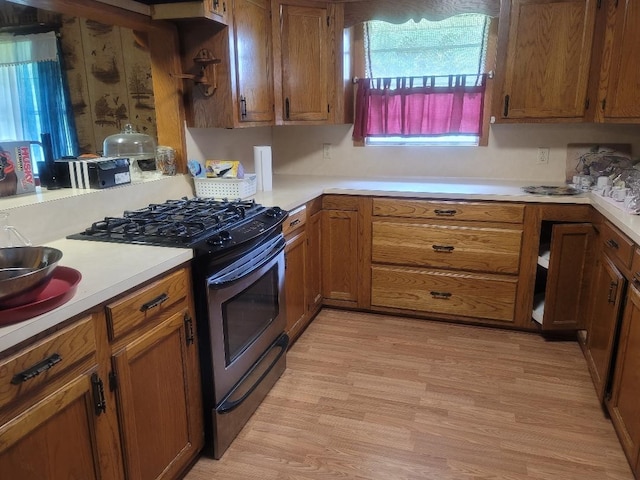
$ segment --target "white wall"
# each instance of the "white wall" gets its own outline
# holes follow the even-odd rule
[[[640,126],[577,124],[528,124],[524,125],[492,125],[488,147],[354,147],[351,138],[351,125],[342,125],[321,127],[295,126],[234,130],[212,129],[187,129],[187,156],[202,161],[207,158],[242,160],[247,171],[253,171],[253,145],[273,145],[274,173],[309,175],[336,175],[370,177],[397,177],[420,176],[529,180],[541,182],[561,182],[565,179],[566,157],[566,146],[570,143],[631,143],[635,156],[640,155]],[[537,147],[550,147],[550,162],[545,165],[536,164]],[[323,159],[323,143],[331,143],[331,159]]]

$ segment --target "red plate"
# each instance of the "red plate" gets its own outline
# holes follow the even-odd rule
[[[47,312],[61,305],[72,298],[82,277],[80,272],[72,268],[62,266],[58,266],[54,271],[51,279],[44,290],[31,302],[20,306],[4,309],[0,309],[0,326],[7,325],[29,319]]]

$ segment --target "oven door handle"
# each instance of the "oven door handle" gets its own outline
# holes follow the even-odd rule
[[[289,342],[289,338],[287,334],[282,334],[260,358],[251,369],[234,388],[233,388],[216,409],[217,412],[222,414],[230,412],[241,405],[259,385],[286,352]],[[272,353],[277,348],[281,349],[274,356]]]
[[[255,255],[248,254],[239,262],[233,264],[225,268],[211,276],[207,279],[208,286],[215,289],[226,288],[239,281],[273,261],[284,250],[285,242],[283,237],[277,237],[269,246]]]

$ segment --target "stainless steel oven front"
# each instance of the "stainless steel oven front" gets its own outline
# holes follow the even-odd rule
[[[198,313],[199,340],[204,399],[205,433],[208,453],[219,459],[285,369],[288,338],[285,333],[284,290],[284,240],[280,234],[273,235],[221,264],[219,259],[210,264],[201,260],[196,269],[194,288]]]

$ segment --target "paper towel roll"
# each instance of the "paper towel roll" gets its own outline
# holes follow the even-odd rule
[[[254,160],[255,172],[257,176],[257,191],[272,191],[272,155],[271,146],[254,146]]]

